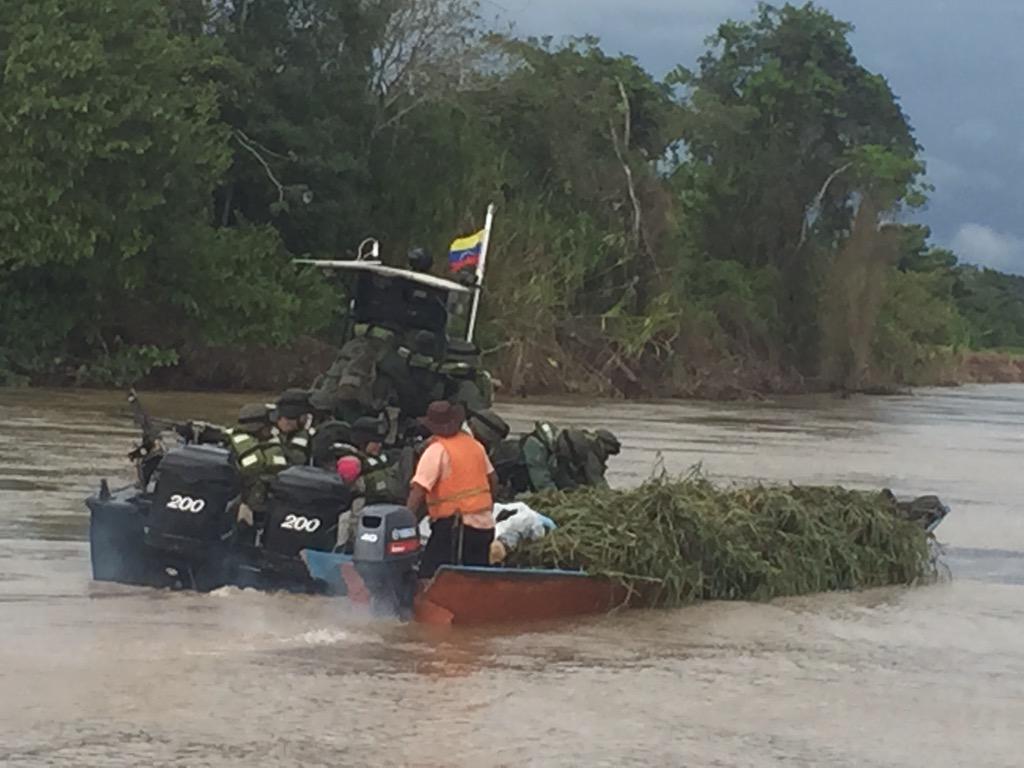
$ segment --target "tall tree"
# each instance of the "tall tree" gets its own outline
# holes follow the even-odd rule
[[[5,273],[0,282],[0,346],[25,366],[58,347],[76,357],[98,349],[108,354],[118,344],[160,344],[172,347],[190,338],[202,338],[204,324],[230,311],[245,319],[247,312],[224,286],[224,276],[239,280],[242,292],[265,291],[264,302],[279,294],[282,259],[274,232],[250,232],[216,238],[211,227],[211,195],[231,159],[228,129],[220,123],[216,84],[204,75],[219,54],[211,42],[171,33],[165,9],[158,0],[10,0],[0,5],[0,50],[3,56],[0,89],[0,212],[0,266]],[[286,312],[277,321],[285,323],[295,314]],[[255,327],[266,330],[268,317]]]
[[[681,69],[673,80],[688,87],[689,120],[684,140],[687,160],[675,174],[687,234],[707,257],[779,268],[786,292],[779,297],[792,345],[814,349],[816,280],[822,253],[830,253],[841,238],[849,234],[858,196],[870,188],[885,210],[903,202],[918,202],[911,192],[922,167],[916,160],[918,147],[908,122],[885,79],[868,71],[858,62],[848,39],[852,27],[811,3],[778,7],[762,3],[753,22],[727,22],[719,28],[695,75]]]

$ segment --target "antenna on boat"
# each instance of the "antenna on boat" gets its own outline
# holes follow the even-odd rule
[[[476,273],[475,288],[470,314],[466,338],[467,342],[472,342],[475,330],[486,265],[486,260],[489,247],[489,243],[495,207],[492,202],[487,209]]]
[[[372,237],[368,237],[361,242],[357,250],[357,260],[364,261],[379,261],[379,241]]]

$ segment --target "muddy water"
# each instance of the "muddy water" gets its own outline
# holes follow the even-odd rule
[[[749,405],[657,404],[509,404],[504,409],[517,429],[542,416],[564,423],[605,424],[623,436],[626,449],[614,466],[614,483],[636,483],[659,461],[672,471],[700,462],[720,479],[826,482],[941,494],[955,510],[940,530],[953,580],[933,587],[817,596],[766,604],[709,604],[676,611],[637,612],[514,630],[439,632],[362,618],[332,600],[224,590],[207,596],[91,583],[82,499],[103,476],[128,480],[125,452],[134,434],[118,394],[0,391],[0,764],[7,766],[648,766],[1020,766],[1024,712],[1024,451],[1024,386],[934,391],[897,399],[804,398]],[[160,395],[146,398],[152,412],[227,420],[245,396]]]

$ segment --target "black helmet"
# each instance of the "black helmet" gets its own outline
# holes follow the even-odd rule
[[[339,454],[339,448],[349,445],[352,439],[351,428],[347,422],[338,420],[330,420],[320,425],[313,436],[311,444],[311,452],[314,465],[323,468],[331,469]]]
[[[358,445],[364,445],[369,442],[379,442],[385,437],[386,433],[382,423],[378,418],[370,417],[359,417],[353,423],[351,428],[352,438],[353,442]]]
[[[427,273],[431,270],[433,264],[433,260],[432,256],[426,248],[418,246],[411,249],[408,253],[408,262],[411,269],[415,271]]]
[[[240,409],[237,421],[238,425],[244,429],[258,429],[270,423],[270,414],[269,410],[265,404],[257,403],[251,403],[245,405]]]
[[[475,437],[486,445],[495,444],[507,438],[510,432],[510,426],[496,413],[490,409],[471,412],[468,422],[470,428]]]
[[[610,431],[606,429],[599,429],[594,433],[596,441],[600,447],[607,455],[612,456],[618,455],[621,451],[621,443],[617,437]]]
[[[275,404],[276,416],[293,419],[298,419],[307,414],[311,413],[312,409],[309,400],[310,393],[306,389],[292,388],[286,390],[280,395]]]
[[[415,332],[412,338],[412,350],[415,354],[432,357],[437,353],[438,345],[438,336],[430,331],[420,330]]]

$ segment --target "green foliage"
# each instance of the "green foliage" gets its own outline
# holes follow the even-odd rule
[[[318,287],[293,275],[274,229],[245,227],[215,231],[210,218],[211,195],[231,162],[230,131],[221,121],[216,84],[207,77],[222,55],[217,41],[172,34],[162,4],[156,0],[45,0],[41,2],[9,2],[0,7],[0,50],[4,51],[0,103],[0,228],[1,347],[5,368],[31,376],[87,362],[83,379],[92,383],[122,381],[173,361],[174,349],[188,342],[258,338],[281,342],[313,319],[295,292],[301,285],[315,295]],[[106,351],[117,343],[124,345],[116,354]]]
[[[1024,348],[1024,277],[1004,274],[993,270],[963,265],[956,270],[953,291],[958,309],[965,319],[969,329],[970,345],[975,348]]]
[[[950,296],[949,288],[943,275],[937,272],[902,272],[894,269],[889,276],[890,290],[881,311],[873,348],[876,370],[875,379],[905,384],[916,384],[934,380],[935,371],[952,364],[952,356],[958,347],[965,346],[969,338],[969,328]]]
[[[885,80],[860,66],[848,41],[851,27],[810,3],[801,7],[761,5],[753,22],[725,22],[693,74],[680,69],[674,79],[687,89],[688,114],[684,138],[688,160],[673,175],[681,206],[684,237],[709,259],[775,266],[782,274],[777,306],[784,321],[781,344],[789,359],[811,373],[817,366],[820,294],[829,265],[827,257],[849,233],[858,196],[867,192],[884,199],[884,207],[921,202],[915,180],[923,168],[915,158],[918,148],[907,121]]]
[[[147,345],[136,347],[120,347],[113,351],[107,351],[88,363],[82,364],[75,373],[75,383],[82,386],[99,387],[115,387],[122,388],[132,385],[156,368],[174,365],[178,362],[178,354],[173,350],[167,350]]]
[[[697,600],[758,600],[832,590],[857,589],[913,582],[935,576],[935,568],[924,529],[902,516],[893,500],[881,494],[822,487],[787,487],[718,488],[697,474],[677,481],[661,476],[629,491],[590,489],[531,497],[530,504],[556,521],[558,529],[514,552],[512,562],[522,565],[581,570],[618,581],[630,591],[634,602],[654,606],[676,606]]]

